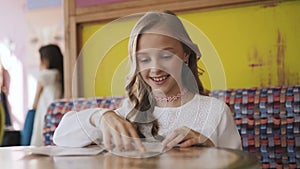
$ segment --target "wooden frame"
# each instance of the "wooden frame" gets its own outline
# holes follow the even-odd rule
[[[80,25],[87,23],[108,21],[116,19],[120,17],[129,15],[134,13],[145,12],[151,10],[171,10],[175,12],[198,11],[213,10],[222,8],[237,7],[249,5],[253,5],[262,4],[268,6],[272,6],[282,1],[283,0],[184,0],[186,1],[178,0],[132,0],[124,2],[116,3],[94,6],[78,8],[76,6],[76,0],[64,0],[64,5],[65,33],[65,57],[64,61],[65,65],[65,98],[77,97],[81,86],[79,86],[76,79],[75,81],[78,84],[73,84],[77,86],[72,86],[72,81],[73,72],[75,65],[81,46],[81,41],[79,37],[80,29]],[[74,88],[72,94],[72,87]]]

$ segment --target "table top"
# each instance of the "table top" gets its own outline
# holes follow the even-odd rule
[[[238,168],[245,169],[260,168],[260,163],[254,155],[243,151],[227,149],[203,147],[178,148],[174,148],[164,153],[148,158],[133,158],[117,156],[107,152],[96,155],[84,156],[49,156],[32,154],[18,150],[25,148],[21,146],[15,147],[0,147],[0,159],[1,169],[37,169],[41,168],[46,169],[61,169],[69,168],[74,169],[79,168],[92,169],[96,168],[115,169],[141,169],[139,168],[148,169],[164,169],[168,168],[177,169],[211,169],[225,168],[240,169]]]

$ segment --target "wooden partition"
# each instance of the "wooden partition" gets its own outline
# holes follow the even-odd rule
[[[80,28],[83,24],[107,22],[115,19],[135,13],[144,12],[151,10],[170,10],[178,13],[185,12],[214,10],[226,8],[230,8],[260,4],[268,6],[273,6],[280,2],[279,0],[184,0],[186,1],[178,0],[105,0],[107,1],[100,0],[96,1],[84,0],[64,0],[65,24],[65,61],[64,59],[65,67],[65,97],[68,98],[82,96],[82,92],[83,88],[80,82],[82,79],[80,70],[75,72],[74,71],[76,60],[83,45],[80,34],[81,33]],[[82,5],[83,1],[85,1],[86,5]],[[87,3],[89,1],[94,3]],[[73,79],[73,74],[75,75]]]

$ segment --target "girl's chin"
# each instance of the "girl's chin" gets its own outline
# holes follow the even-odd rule
[[[161,95],[165,95],[169,90],[168,86],[158,86],[154,85],[154,87],[152,84],[151,89],[152,87],[152,91],[154,94]]]

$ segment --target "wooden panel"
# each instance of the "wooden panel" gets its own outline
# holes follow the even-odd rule
[[[76,23],[74,18],[75,10],[75,4],[73,0],[65,0],[64,3],[64,10],[65,30],[65,48],[64,67],[64,77],[65,81],[64,85],[65,89],[65,93],[64,94],[66,98],[68,98],[72,97],[71,89],[72,83],[72,72],[76,57],[76,53],[74,47],[76,48],[76,40],[75,42],[76,36]]]
[[[99,1],[95,0],[97,1],[93,0],[76,0],[76,8],[88,7],[97,5],[110,4],[115,3],[119,3],[125,1],[129,1],[127,0],[97,0]]]
[[[151,10],[171,10],[175,12],[185,11],[200,10],[210,10],[228,7],[234,7],[248,5],[252,5],[260,3],[278,3],[273,0],[258,1],[256,0],[200,0],[202,1],[196,0],[181,1],[175,0],[167,0],[162,2],[161,0],[154,0],[150,1],[146,0],[134,0],[136,1],[122,2],[117,5],[109,4],[100,6],[96,6],[87,8],[80,8],[76,9],[77,21],[81,23],[84,22],[88,22],[106,20],[110,20],[129,15],[135,13],[145,12]]]

